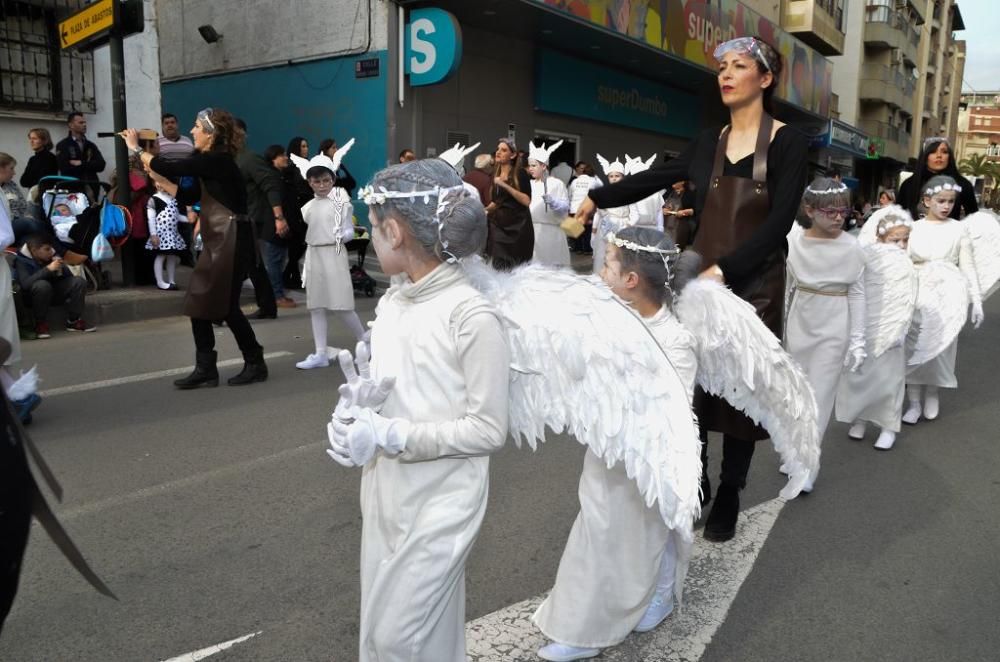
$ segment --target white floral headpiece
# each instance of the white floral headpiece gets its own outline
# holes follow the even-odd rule
[[[436,198],[435,220],[438,226],[438,237],[442,247],[442,251],[447,257],[446,262],[451,263],[457,262],[458,258],[448,251],[448,241],[441,235],[444,224],[443,214],[450,205],[446,199],[449,194],[456,191],[466,192],[465,185],[446,187],[437,186],[432,189],[406,192],[391,191],[381,186],[377,190],[371,184],[358,190],[358,198],[368,206],[385,204],[388,199],[408,199],[412,200],[422,198],[425,204],[430,204],[432,196]]]
[[[662,260],[667,273],[667,278],[665,284],[667,290],[673,298],[673,291],[670,285],[672,278],[672,274],[670,266],[670,260],[680,254],[680,249],[676,247],[669,249],[660,248],[655,246],[640,245],[632,241],[619,238],[614,232],[609,232],[606,236],[606,240],[611,243],[620,248],[624,248],[633,251],[658,255]]]
[[[822,190],[814,189],[810,186],[807,185],[806,192],[816,195],[826,195],[846,192],[849,188],[844,184],[842,182],[839,186],[827,188]]]
[[[924,196],[932,196],[938,193],[946,191],[951,191],[960,192],[962,189],[961,185],[946,182],[932,187],[927,187],[924,191]]]
[[[903,213],[892,213],[888,214],[879,221],[876,233],[880,236],[886,236],[893,228],[902,227],[912,228],[914,224],[911,218],[907,215],[905,215],[905,211],[899,210]]]

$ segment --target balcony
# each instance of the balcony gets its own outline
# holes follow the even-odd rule
[[[781,27],[825,56],[842,55],[845,38],[843,22],[843,9],[835,6],[833,0],[781,0]]]
[[[917,63],[917,51],[919,43],[919,34],[903,14],[884,6],[867,6],[864,34],[865,43],[876,47],[898,49],[903,53],[905,59],[912,64]]]
[[[870,136],[882,139],[885,145],[883,155],[900,162],[907,162],[910,142],[910,134],[901,128],[884,122],[872,120],[861,120],[858,127]]]
[[[863,100],[880,101],[902,110],[908,114],[913,115],[913,98],[915,87],[915,82],[913,78],[904,74],[900,69],[878,64],[864,64],[861,68],[860,75],[859,98]]]

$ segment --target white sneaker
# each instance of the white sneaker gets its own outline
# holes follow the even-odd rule
[[[538,656],[543,659],[552,662],[569,662],[575,660],[591,658],[595,657],[600,653],[600,649],[594,648],[580,648],[554,642],[543,647],[537,651]]]
[[[861,440],[864,438],[866,430],[866,422],[862,421],[856,421],[850,428],[848,432],[848,437],[855,440]]]
[[[329,365],[329,358],[325,352],[321,354],[314,353],[309,355],[303,360],[296,363],[296,368],[305,370],[317,368],[328,367]]]
[[[940,404],[937,392],[931,392],[929,387],[925,395],[924,403],[923,416],[928,420],[933,420],[938,417]]]
[[[896,433],[888,430],[882,430],[879,436],[874,444],[874,448],[881,450],[889,450],[893,447],[896,436]]]
[[[910,403],[906,411],[901,418],[902,422],[911,425],[915,425],[919,420],[922,413],[922,409],[919,402],[910,402]]]
[[[635,632],[644,633],[653,630],[658,626],[672,613],[673,607],[673,603],[672,596],[663,597],[656,593],[640,621],[634,629]]]

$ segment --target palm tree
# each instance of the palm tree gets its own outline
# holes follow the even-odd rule
[[[983,197],[984,203],[991,199],[991,190],[1000,179],[1000,164],[994,161],[989,160],[985,154],[973,154],[962,160],[958,165],[959,170],[964,175],[983,178]]]

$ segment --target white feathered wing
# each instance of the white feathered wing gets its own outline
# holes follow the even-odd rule
[[[499,310],[504,319],[512,358],[510,392],[509,430],[518,446],[524,439],[533,450],[545,437],[545,429],[572,434],[611,467],[620,461],[650,507],[656,502],[663,521],[689,543],[693,538],[693,523],[700,513],[699,489],[701,472],[700,447],[697,425],[684,384],[667,357],[640,318],[597,279],[537,265],[527,265],[508,273],[494,271],[478,260],[464,260],[463,265],[475,287]]]
[[[820,452],[816,404],[812,388],[798,365],[782,347],[779,341],[757,316],[753,307],[722,285],[706,279],[694,279],[683,289],[673,309],[681,322],[697,339],[698,383],[705,391],[722,397],[767,430],[789,476],[788,482],[779,495],[789,500],[798,495],[810,476],[818,472]]]
[[[914,321],[907,338],[907,362],[909,366],[921,365],[935,358],[945,350],[958,335],[967,320],[970,298],[965,277],[955,264],[941,261],[926,262],[917,270],[919,286]]]
[[[983,302],[1000,287],[1000,220],[990,212],[981,211],[966,216],[963,221],[967,228],[971,240],[976,271],[978,275],[980,290]]]
[[[905,251],[892,244],[874,243],[863,247],[865,258],[866,337],[869,358],[877,357],[904,339],[911,325],[918,292],[917,274],[911,260]]]

